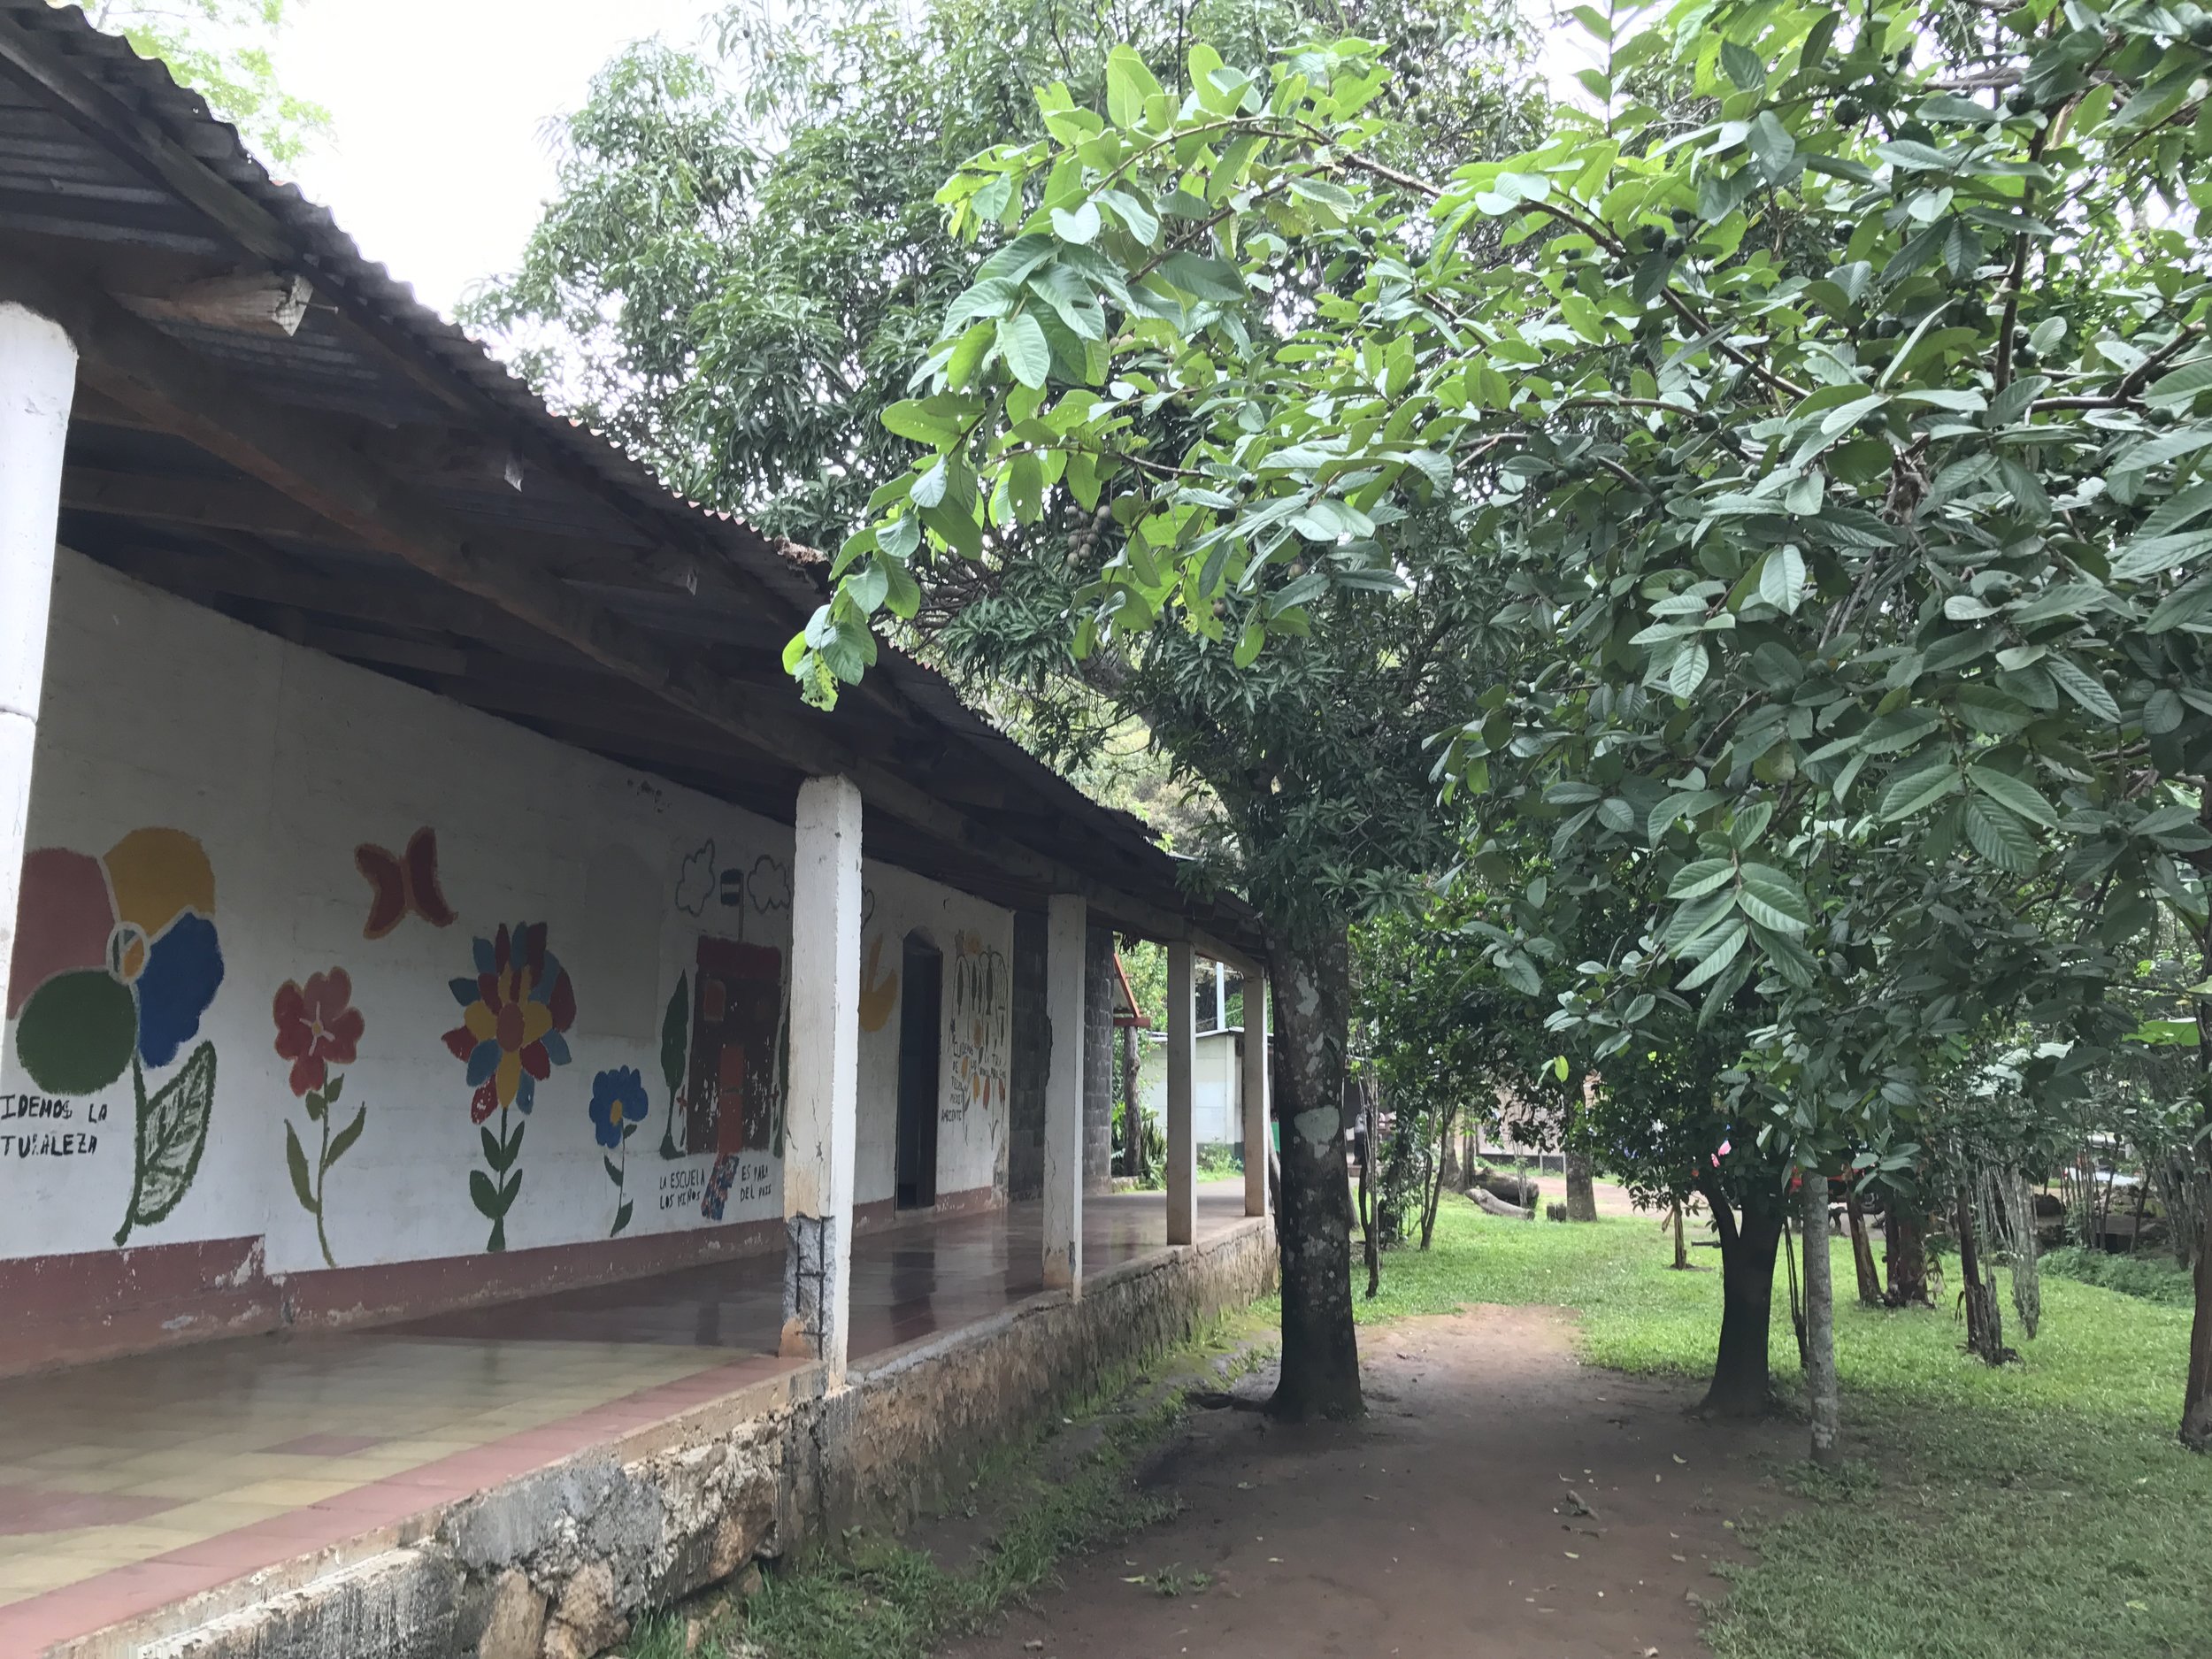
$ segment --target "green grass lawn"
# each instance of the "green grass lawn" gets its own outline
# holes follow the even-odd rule
[[[1847,1425],[1871,1437],[1870,1453],[1832,1479],[1784,1471],[1810,1503],[1750,1535],[1759,1555],[1708,1629],[1720,1659],[2139,1659],[2212,1655],[2212,1459],[2186,1454],[2176,1441],[2191,1310],[2046,1275],[2040,1335],[2026,1339],[2008,1301],[2005,1329],[2023,1361],[1994,1371],[1961,1353],[1962,1329],[1948,1312],[1892,1313],[1839,1303],[1836,1342]],[[1677,1273],[1655,1217],[1563,1225],[1490,1218],[1463,1200],[1447,1199],[1432,1252],[1386,1255],[1381,1295],[1355,1302],[1362,1322],[1447,1310],[1470,1302],[1558,1304],[1581,1312],[1584,1356],[1608,1367],[1701,1378],[1709,1371],[1720,1310],[1718,1252],[1693,1251],[1703,1272]],[[1778,1385],[1795,1383],[1785,1278],[1778,1268],[1773,1352]],[[1847,1244],[1835,1240],[1834,1281],[1845,1299],[1855,1285]]]

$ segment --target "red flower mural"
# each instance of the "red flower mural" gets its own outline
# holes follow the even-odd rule
[[[288,1084],[296,1098],[326,1087],[330,1064],[352,1064],[365,1025],[361,1012],[350,1006],[350,978],[342,968],[334,967],[326,973],[310,974],[304,987],[287,980],[274,995],[273,1011],[277,1031],[274,1047],[280,1056],[293,1062]]]

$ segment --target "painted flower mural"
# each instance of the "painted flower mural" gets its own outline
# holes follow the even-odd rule
[[[102,859],[60,847],[35,849],[25,857],[18,934],[11,968],[8,1015],[18,1021],[17,1050],[27,1072],[39,1087],[55,1094],[89,1095],[116,1081],[135,1056],[145,1068],[165,1068],[195,1034],[223,979],[223,964],[215,926],[214,872],[196,840],[172,828],[144,828],[124,836]]]
[[[326,1266],[336,1266],[326,1229],[325,1194],[328,1171],[359,1139],[365,1126],[365,1108],[359,1108],[346,1126],[332,1133],[333,1110],[342,1093],[345,1078],[331,1073],[331,1064],[352,1064],[365,1026],[363,1015],[350,1005],[351,980],[343,968],[334,967],[326,973],[311,974],[304,986],[288,980],[277,990],[273,1002],[276,1054],[292,1063],[288,1082],[294,1094],[302,1099],[311,1122],[320,1126],[319,1149],[311,1170],[302,1141],[290,1120],[284,1123],[288,1167],[298,1202],[315,1219],[318,1240]]]
[[[215,1054],[211,1043],[199,1042],[175,1075],[149,1095],[144,1073],[169,1067],[195,1036],[223,980],[224,967],[216,926],[213,867],[197,840],[180,830],[146,826],[126,834],[100,858],[65,848],[35,849],[25,857],[6,1012],[16,1023],[17,1056],[30,1079],[50,1094],[84,1096],[104,1089],[131,1071],[135,1110],[134,1191],[116,1242],[167,1217],[189,1189],[204,1150],[214,1094]]]
[[[365,1025],[362,1014],[350,1006],[350,978],[342,968],[333,967],[326,974],[310,974],[304,987],[288,980],[276,993],[273,1010],[278,1033],[273,1046],[279,1056],[292,1062],[288,1085],[296,1097],[326,1087],[330,1064],[352,1064]]]
[[[599,1146],[611,1151],[619,1151],[620,1158],[603,1157],[603,1164],[617,1191],[617,1210],[609,1237],[621,1233],[633,1217],[633,1205],[626,1192],[627,1141],[649,1113],[649,1105],[645,1083],[635,1067],[618,1067],[600,1071],[595,1077],[588,1112]]]
[[[547,948],[544,923],[501,926],[494,938],[473,940],[475,975],[450,980],[449,988],[463,1010],[463,1024],[444,1034],[444,1045],[467,1066],[467,1080],[473,1089],[470,1108],[490,1171],[471,1171],[471,1194],[476,1206],[493,1224],[488,1250],[505,1249],[504,1219],[518,1193],[522,1174],[518,1164],[526,1118],[534,1104],[535,1085],[572,1058],[565,1036],[577,1017],[573,987],[558,960]],[[497,1133],[486,1122],[495,1111],[500,1120]],[[510,1125],[510,1108],[522,1115]]]

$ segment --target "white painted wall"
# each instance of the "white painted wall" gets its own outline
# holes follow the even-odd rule
[[[27,844],[102,857],[132,830],[160,826],[194,837],[212,869],[220,989],[169,1065],[142,1070],[150,1094],[178,1078],[200,1041],[213,1044],[217,1077],[204,1150],[173,1210],[130,1231],[131,1246],[265,1234],[271,1271],[321,1267],[314,1220],[293,1193],[283,1124],[293,1123],[312,1164],[320,1140],[275,1048],[277,987],[342,966],[365,1025],[333,1121],[368,1110],[360,1139],[324,1178],[326,1233],[340,1266],[472,1254],[485,1249],[489,1225],[471,1199],[471,1171],[487,1168],[464,1064],[441,1041],[464,1014],[448,982],[474,973],[472,941],[504,923],[540,922],[575,989],[568,1059],[538,1084],[518,1159],[524,1179],[505,1223],[510,1249],[607,1238],[618,1204],[589,1113],[596,1073],[636,1068],[650,1111],[626,1143],[627,1237],[699,1225],[715,1155],[659,1156],[671,1105],[660,1060],[663,1016],[680,974],[691,988],[702,934],[788,951],[790,830],[141,588],[65,549],[58,557]],[[0,1051],[0,1259],[108,1249],[132,1204],[134,1110],[131,1071],[88,1094],[47,1098],[23,1065],[18,1018]],[[880,934],[893,971],[905,929],[926,927],[948,956],[939,1191],[1002,1185],[1008,1120],[1003,1093],[955,1088],[954,951],[964,941],[1011,962],[1010,912],[871,860],[863,949]],[[436,831],[440,887],[457,917],[443,927],[411,912],[380,938],[365,938],[373,888],[355,864],[362,843],[398,855],[424,826]],[[898,1024],[896,1004],[862,1040],[856,1202],[889,1197]],[[780,1216],[776,1158],[762,1150],[733,1158],[726,1223]],[[1002,1079],[1007,1053],[1003,1016],[989,1022]]]
[[[1242,1140],[1240,1078],[1236,1050],[1239,1028],[1196,1033],[1193,1078],[1194,1140],[1197,1146],[1240,1144]],[[1147,1111],[1166,1122],[1166,1059],[1164,1037],[1147,1031],[1140,1043],[1139,1097]]]

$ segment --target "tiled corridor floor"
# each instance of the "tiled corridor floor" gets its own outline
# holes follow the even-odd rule
[[[772,1254],[361,1332],[234,1340],[0,1382],[0,1655],[25,1655],[273,1563],[365,1533],[792,1368],[775,1355],[781,1321],[781,1256]],[[856,1244],[850,1351],[856,1368],[870,1356],[985,1317],[1041,1289],[1039,1210],[1024,1207],[864,1233]],[[1149,1193],[1086,1200],[1085,1270],[1089,1275],[1164,1247],[1164,1202]],[[1199,1189],[1199,1236],[1216,1236],[1241,1218],[1240,1186]]]

